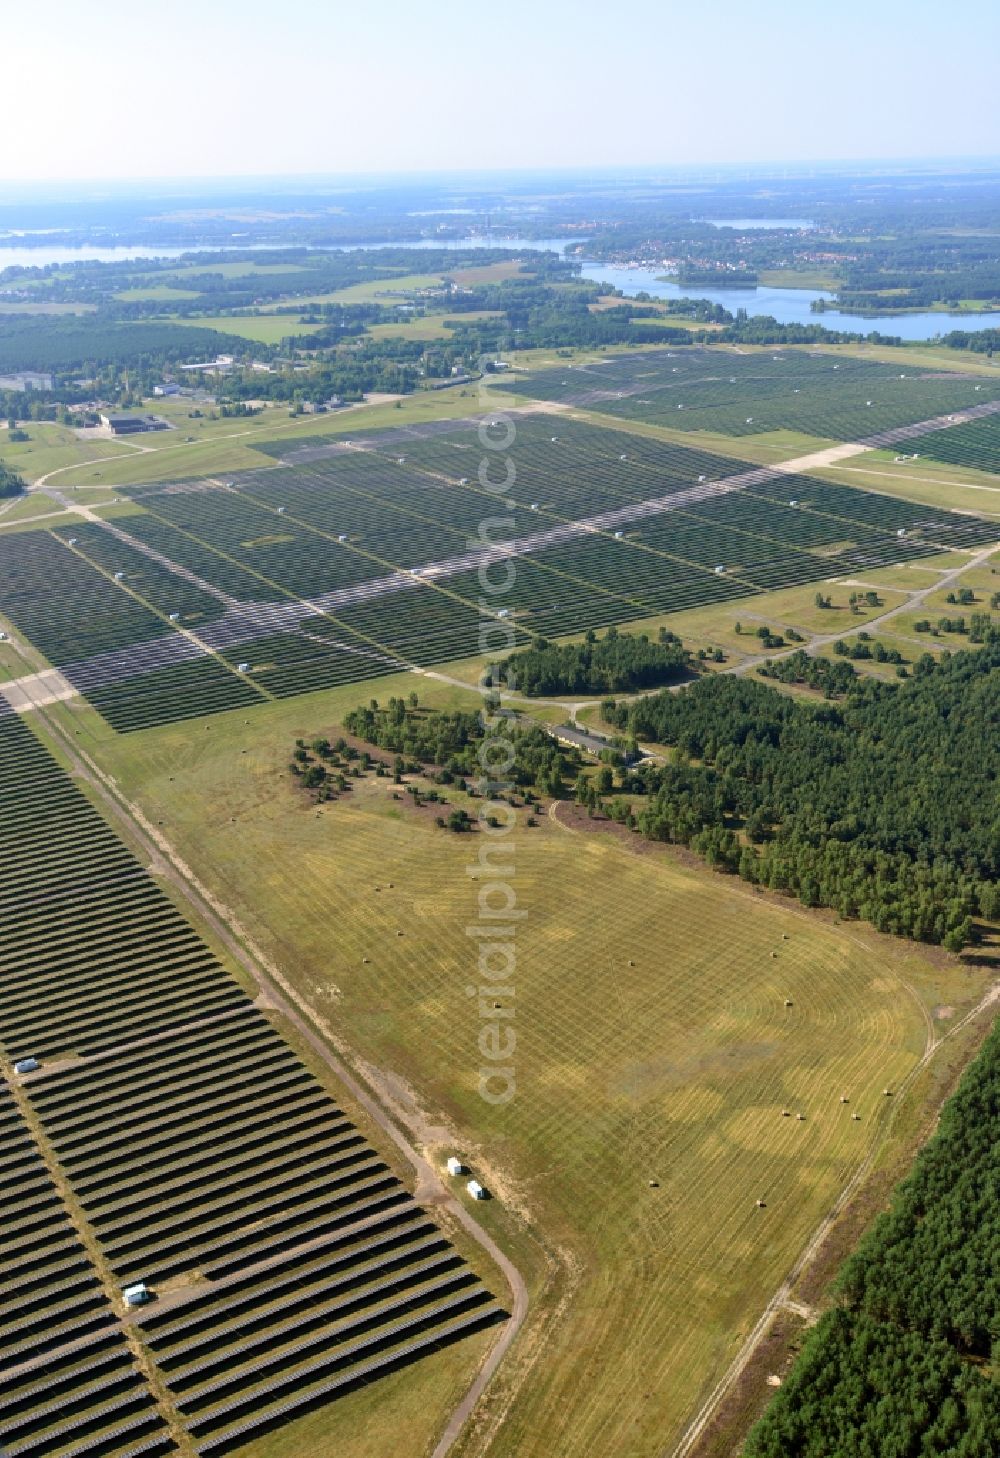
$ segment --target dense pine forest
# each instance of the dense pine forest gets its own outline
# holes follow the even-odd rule
[[[663,692],[631,704],[604,704],[605,717],[621,734],[674,747],[670,763],[660,766],[648,760],[622,774],[622,791],[646,796],[639,809],[626,799],[611,803],[611,813],[636,825],[649,838],[689,845],[713,864],[761,885],[795,894],[805,905],[833,907],[844,918],[862,918],[883,931],[959,949],[974,937],[973,917],[1000,917],[1000,638],[981,649],[919,660],[912,678],[897,684],[846,678],[843,698],[817,705],[796,701],[765,684],[728,675],[703,680],[676,693]]]
[[[949,1455],[972,1458],[1000,1451],[1000,1390],[987,1364],[1000,1338],[1000,1151],[995,1134],[1000,1101],[1000,1030],[995,1030],[944,1110],[938,1131],[896,1193],[890,1212],[882,1215],[839,1277],[837,1307],[823,1318],[807,1340],[793,1372],[750,1437],[746,1458],[844,1458]]]
[[[512,688],[529,695],[585,693],[600,694],[633,691],[676,682],[687,674],[690,655],[677,636],[662,628],[656,641],[643,634],[620,633],[612,626],[601,640],[591,629],[581,644],[555,644],[544,638],[536,638],[530,647],[502,661],[498,669],[501,680]]]

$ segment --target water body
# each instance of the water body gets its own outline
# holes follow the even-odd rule
[[[307,246],[282,242],[260,243],[232,242],[224,244],[180,247],[125,245],[106,246],[84,245],[77,247],[44,244],[36,247],[8,244],[0,238],[0,271],[9,267],[25,268],[86,262],[121,262],[136,259],[175,259],[185,254],[200,254],[227,251],[262,251]],[[309,251],[328,252],[392,248],[453,251],[473,249],[509,249],[561,252],[566,243],[581,241],[576,239],[477,238],[441,239],[427,238],[402,242],[378,242],[310,247]]]
[[[611,285],[630,298],[643,291],[658,299],[675,299],[694,296],[707,299],[733,312],[742,307],[752,316],[770,315],[780,323],[820,324],[830,329],[866,334],[874,330],[906,340],[925,340],[954,329],[975,330],[1000,327],[1000,312],[954,315],[928,311],[872,317],[831,309],[816,314],[809,307],[815,299],[831,300],[834,296],[822,290],[766,287],[748,288],[683,288],[675,282],[658,277],[662,270],[654,268],[607,266],[591,260],[583,260],[583,277]]]
[[[26,268],[94,261],[107,262],[117,262],[134,259],[175,258],[187,250],[180,248],[129,246],[85,246],[77,247],[54,245],[43,245],[36,247],[13,246],[0,241],[0,270],[11,267]]]
[[[547,238],[537,239],[475,236],[461,239],[441,239],[427,238],[402,242],[376,242],[361,244],[330,245],[325,251],[367,251],[390,247],[418,250],[433,249],[451,251],[478,249],[501,249],[562,252],[567,245],[584,241],[576,238]]]

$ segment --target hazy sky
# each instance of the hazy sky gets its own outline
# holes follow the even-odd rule
[[[352,172],[838,159],[1000,154],[1000,3],[996,0],[836,0],[626,0],[501,0],[491,5],[460,0],[285,0],[173,0],[147,6],[108,0],[91,9],[63,0],[19,7],[16,22],[5,28],[2,74],[5,138],[0,177],[24,179]]]

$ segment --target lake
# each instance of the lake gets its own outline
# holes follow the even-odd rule
[[[16,246],[0,241],[0,271],[9,267],[25,268],[94,261],[113,262],[133,259],[176,258],[186,251],[182,248],[129,246],[84,246],[76,247],[46,244],[35,247]]]
[[[708,299],[733,312],[742,307],[752,316],[770,315],[780,323],[821,324],[827,328],[866,334],[874,330],[908,340],[923,340],[954,329],[975,330],[1000,327],[1000,312],[954,315],[926,311],[908,314],[880,315],[876,318],[830,309],[821,314],[811,312],[812,300],[834,298],[832,294],[821,290],[765,287],[750,288],[683,288],[677,283],[661,278],[662,269],[653,268],[609,266],[583,259],[583,277],[611,285],[630,298],[642,291],[657,299],[672,299],[695,296]]]
[[[396,243],[386,242],[315,246],[296,244],[231,242],[226,244],[180,247],[128,245],[103,246],[95,245],[72,246],[43,244],[36,247],[8,244],[0,238],[0,271],[9,267],[23,268],[82,262],[120,262],[132,259],[177,258],[184,254],[198,254],[228,251],[263,251],[296,247],[308,247],[310,251],[369,251],[382,248],[455,251],[466,249],[508,248],[524,250],[560,252],[565,245],[582,240],[565,238],[533,239],[518,238],[504,239],[473,237],[462,239],[439,239],[427,238]]]

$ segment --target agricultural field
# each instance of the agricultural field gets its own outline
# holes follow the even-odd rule
[[[539,1455],[594,1449],[610,1456],[667,1449],[721,1371],[838,1191],[887,1131],[890,1106],[881,1089],[901,1084],[924,1051],[930,1025],[942,1032],[982,992],[983,975],[759,895],[648,847],[641,852],[561,805],[515,835],[518,907],[522,909],[516,969],[517,1095],[507,1106],[485,1106],[477,1092],[479,1014],[464,991],[472,973],[466,928],[475,913],[475,837],[452,836],[434,825],[433,812],[393,801],[391,780],[361,780],[337,802],[313,809],[284,772],[295,735],[334,734],[347,709],[367,700],[371,687],[349,687],[255,710],[252,742],[238,714],[213,720],[211,734],[171,725],[117,740],[86,707],[58,710],[154,821],[163,819],[173,844],[316,1007],[335,1010],[336,1027],[362,1066],[433,1148],[456,1147],[486,1175],[497,1196],[485,1216],[518,1260],[529,1257],[538,1230],[554,1263],[551,1296],[538,1304],[546,1355],[506,1414],[502,1436],[459,1451]],[[419,691],[422,703],[472,704],[472,697],[411,675],[388,680],[376,693]]]
[[[113,526],[56,524],[53,530],[0,538],[0,612],[122,732],[476,655],[482,616],[480,524],[496,512],[495,499],[477,481],[482,449],[471,422],[444,421],[320,445],[260,444],[286,463],[222,481],[177,483],[129,492],[137,512]],[[949,547],[974,546],[994,539],[996,527],[978,517],[958,516],[828,482],[766,469],[647,436],[539,414],[517,417],[515,485],[504,506],[503,532],[516,543],[517,569],[504,602],[514,644],[532,635],[558,636],[871,570]],[[65,584],[57,598],[47,590],[54,575]]]
[[[101,1355],[122,1343],[120,1289],[141,1281],[153,1295],[128,1339],[153,1376],[173,1439],[148,1451],[225,1452],[501,1321],[503,1313],[479,1278],[248,994],[25,724],[9,713],[0,719],[0,903],[2,907],[0,1044],[5,1060],[36,1059],[42,1067],[23,1073],[18,1089],[49,1150],[65,1197],[79,1209],[116,1306],[111,1308],[45,1185],[45,1173],[5,1102],[0,1104],[0,1130],[7,1130],[38,1209],[17,1222],[23,1265],[17,1279],[42,1310],[11,1328],[3,1358],[9,1368],[46,1351],[46,1361],[68,1367],[69,1412],[53,1411],[33,1361],[25,1393],[0,1404],[0,1431],[11,1456],[36,1452],[19,1431],[60,1423],[41,1452],[58,1451],[73,1431],[127,1418],[86,1452],[117,1454],[121,1442],[165,1426],[142,1383],[127,1371],[92,1389],[82,1360],[94,1339]],[[73,1278],[76,1300],[50,1289],[60,1278]]]
[[[739,437],[786,428],[833,440],[855,440],[1000,398],[1000,382],[984,370],[982,377],[909,367],[904,354],[899,367],[832,351],[775,350],[754,352],[696,349],[615,356],[585,365],[561,364],[510,385],[518,394],[563,404],[583,406],[614,417],[652,422],[687,432],[709,431]]]

